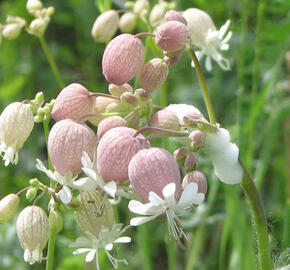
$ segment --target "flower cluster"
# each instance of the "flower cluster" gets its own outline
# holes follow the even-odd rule
[[[17,231],[20,243],[24,250],[24,259],[30,263],[42,261],[42,251],[46,245],[49,235],[49,229],[59,233],[64,225],[59,206],[63,204],[74,212],[75,220],[86,236],[78,238],[70,247],[77,248],[72,254],[87,253],[85,260],[90,262],[96,257],[96,268],[100,268],[98,261],[98,250],[103,248],[114,268],[121,262],[127,264],[126,260],[116,258],[110,253],[115,243],[129,243],[132,239],[120,235],[128,228],[115,222],[111,203],[117,203],[121,198],[129,199],[128,207],[131,212],[142,216],[133,217],[130,222],[130,226],[138,226],[158,218],[166,217],[170,236],[182,247],[184,234],[179,217],[193,210],[204,201],[207,190],[207,178],[198,168],[198,156],[205,153],[213,163],[215,175],[227,184],[235,184],[241,181],[243,174],[238,161],[239,150],[236,145],[230,142],[230,136],[227,130],[215,125],[210,124],[196,107],[186,104],[172,104],[164,108],[154,105],[150,96],[151,92],[155,91],[166,81],[172,67],[177,64],[186,49],[193,45],[200,49],[197,53],[198,59],[206,54],[206,69],[211,70],[211,57],[224,69],[229,69],[228,61],[217,51],[228,49],[227,41],[230,37],[230,33],[224,38],[229,22],[217,32],[210,17],[202,11],[192,8],[182,13],[174,10],[174,6],[162,0],[151,9],[147,0],[139,0],[133,3],[126,3],[131,12],[125,12],[120,19],[119,12],[112,10],[104,12],[96,20],[91,32],[96,42],[108,42],[119,28],[125,32],[112,39],[107,45],[103,54],[102,65],[103,75],[109,83],[108,94],[91,92],[81,84],[73,83],[62,89],[54,101],[44,104],[43,94],[39,92],[34,100],[11,103],[0,115],[0,152],[6,165],[17,164],[19,150],[31,133],[35,122],[43,122],[45,126],[52,117],[55,121],[48,135],[47,148],[51,163],[48,170],[41,160],[37,159],[36,168],[44,173],[55,185],[47,186],[37,179],[30,180],[26,195],[29,201],[34,200],[34,205],[26,208],[20,213],[17,222]],[[35,18],[27,29],[29,33],[41,38],[53,12],[53,8],[44,8],[39,0],[28,0],[26,8]],[[8,221],[16,212],[19,200],[17,195],[12,195],[0,201],[0,221]],[[174,151],[173,155],[165,149],[151,146],[150,139],[159,136],[168,136],[180,142],[180,147]],[[145,50],[141,36],[151,36],[163,57],[154,57],[145,63]],[[25,23],[20,19],[10,19],[11,25],[1,27],[3,36],[8,37],[9,27],[14,29],[14,36],[10,33],[10,38],[18,35]],[[49,218],[40,207],[35,205],[41,196],[36,196],[39,190],[52,196],[49,205]],[[129,34],[135,27],[137,15],[148,23],[153,33]],[[134,89],[129,82],[139,74],[140,88]]]

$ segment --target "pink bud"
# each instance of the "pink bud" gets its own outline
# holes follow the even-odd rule
[[[123,93],[120,97],[120,99],[121,103],[125,105],[126,106],[130,106],[135,107],[139,105],[139,101],[137,97],[133,94],[129,92],[127,92]]]
[[[121,117],[119,116],[112,116],[103,120],[99,123],[98,127],[97,136],[99,141],[105,133],[109,130],[113,128],[120,127],[126,127],[127,125],[126,121]]]
[[[169,70],[167,65],[166,62],[161,59],[157,58],[153,58],[148,62],[145,65],[142,70],[140,77],[140,83],[143,88],[147,91],[150,92],[161,86],[165,81],[167,78]]]
[[[69,119],[65,119],[58,122],[53,126],[50,132],[48,139],[48,150],[51,160],[53,166],[55,170],[62,174],[65,174],[71,171],[75,175],[81,172],[81,166],[82,168],[81,159],[82,153],[83,151],[87,152],[90,158],[93,159],[93,155],[96,147],[96,137],[93,131],[86,125],[77,123]]]
[[[185,25],[187,25],[187,23],[185,19],[182,15],[181,12],[175,11],[176,10],[171,10],[167,12],[166,11],[165,17],[165,21],[178,21],[184,24]]]
[[[186,148],[181,147],[181,148],[176,149],[173,154],[174,158],[178,161],[184,159],[186,157],[187,153],[187,152]]]
[[[188,137],[189,138],[191,147],[194,147],[199,145],[204,142],[204,138],[205,140],[206,135],[205,133],[199,130],[195,130],[191,132]]]
[[[150,120],[150,126],[160,128],[171,130],[180,130],[180,127],[179,120],[175,113],[167,109],[163,109],[159,111],[158,111],[152,115],[151,119]]]
[[[85,114],[91,113],[93,104],[92,100],[89,96],[89,92],[86,88],[81,85],[76,83],[72,83],[66,87],[61,91],[57,97],[51,114],[53,118],[57,121],[64,119],[68,119],[77,120],[81,116]]]
[[[164,60],[167,64],[169,66],[173,66],[178,63],[182,56],[184,52],[185,48],[186,47],[184,47],[179,50],[175,51],[165,52],[165,55]]]
[[[103,55],[102,66],[104,75],[107,81],[111,82],[117,85],[121,85],[133,79],[136,74],[140,71],[144,62],[144,48],[143,44],[140,39],[136,38],[130,34],[121,34],[113,39],[107,46]]]
[[[188,170],[192,170],[194,167],[196,163],[196,156],[193,154],[188,154],[185,160],[184,165],[185,169]]]
[[[131,93],[133,92],[133,88],[129,84],[125,83],[126,84],[120,85],[110,84],[109,86],[109,90],[107,91],[109,91],[111,95],[118,97],[120,97],[123,93],[127,92],[131,92]]]
[[[105,133],[101,139],[98,146],[97,151],[97,168],[99,173],[105,181],[123,181],[128,179],[128,167],[129,163],[132,158],[139,150],[150,147],[150,145],[145,139],[143,135],[139,135],[136,137],[132,136],[137,132],[134,129],[125,127],[118,127],[110,130]]]
[[[204,174],[199,171],[193,171],[185,175],[184,179],[183,177],[182,185],[183,189],[190,183],[192,182],[197,183],[198,187],[198,192],[206,194],[207,190],[207,180]]]
[[[176,51],[183,48],[185,45],[187,41],[188,35],[186,27],[183,23],[176,21],[170,21],[165,23],[158,27],[156,33],[156,37],[155,39],[157,44],[162,50],[167,51]]]
[[[141,88],[137,88],[139,89],[136,89],[134,93],[139,100],[142,101],[147,101],[149,98],[149,96],[147,92],[145,92],[147,91]]]
[[[175,183],[176,187],[176,200],[179,196],[181,191],[180,175],[179,168],[177,163],[171,154],[167,151],[161,148],[157,148],[153,148],[145,149],[138,152],[132,159],[129,164],[128,173],[129,171],[129,178],[134,190],[147,202],[150,200],[148,200],[149,192],[152,191],[164,199],[162,192],[163,188],[170,183]]]

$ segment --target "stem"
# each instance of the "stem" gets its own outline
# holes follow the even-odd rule
[[[260,269],[265,270],[272,270],[272,262],[269,241],[268,236],[267,223],[265,215],[264,209],[260,195],[253,180],[250,175],[243,162],[239,158],[239,162],[243,169],[244,173],[244,177],[242,181],[241,185],[249,201],[250,207],[253,212],[253,216],[256,229],[257,239],[258,250],[259,256]]]
[[[155,34],[144,32],[142,32],[137,34],[133,37],[138,38],[144,36],[156,37],[155,36]]]
[[[30,186],[24,188],[15,194],[17,195],[18,196],[19,196],[30,188],[32,187]]]
[[[140,134],[146,131],[153,131],[168,135],[175,136],[186,136],[190,135],[186,132],[182,132],[169,130],[155,127],[146,127],[142,128],[136,131],[136,132],[133,136],[133,137],[137,137]]]
[[[214,112],[211,100],[204,76],[200,65],[195,53],[193,49],[191,48],[189,48],[187,49],[194,63],[199,79],[203,94],[204,99],[211,124],[216,124],[216,121]]]
[[[40,42],[45,55],[49,63],[49,64],[58,84],[61,88],[64,88],[65,85],[60,75],[59,71],[57,67],[54,59],[48,47],[45,39],[44,36],[40,36],[39,39]]]
[[[43,123],[44,132],[46,145],[47,151],[47,156],[49,168],[52,172],[53,171],[53,167],[48,153],[48,143],[49,127],[49,121],[51,120],[44,120]],[[52,181],[51,183],[51,187],[53,187]]]

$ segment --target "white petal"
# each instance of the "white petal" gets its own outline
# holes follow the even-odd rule
[[[205,197],[204,193],[197,193],[193,199],[192,202],[193,200],[193,204],[197,204],[197,205],[203,202]]]
[[[227,20],[225,24],[220,28],[218,37],[219,37],[220,40],[222,40],[224,35],[225,35],[226,31],[227,31],[230,24],[230,20]]]
[[[82,169],[87,176],[95,180],[96,180],[97,176],[95,171],[93,169],[84,167]]]
[[[97,188],[97,184],[96,183],[93,179],[86,177],[82,178],[81,178],[75,181],[74,180],[73,187],[75,188],[84,191],[89,191],[93,190]]]
[[[114,198],[117,190],[117,186],[116,182],[112,181],[108,183],[103,187],[103,190],[107,193],[113,198]]]
[[[224,51],[227,51],[229,48],[229,44],[221,44],[220,49]]]
[[[151,203],[143,204],[140,202],[135,200],[131,200],[128,205],[129,210],[134,213],[142,215],[152,215],[156,214],[160,212],[160,208],[155,206]]]
[[[87,255],[86,254],[85,260],[86,262],[90,262],[93,261],[94,257],[95,257],[96,251],[94,248],[92,251],[91,249]]]
[[[113,249],[113,245],[114,244],[110,243],[106,245],[105,248],[105,249],[109,251]]]
[[[162,191],[163,195],[166,199],[167,201],[173,203],[171,202],[175,202],[175,193],[176,187],[175,183],[171,183],[169,184],[168,184],[164,187]]]
[[[151,191],[150,190],[148,198],[151,203],[155,205],[160,205],[164,204],[164,200],[161,198],[155,193]]]
[[[51,171],[47,169],[46,168],[42,162],[41,160],[37,159],[35,160],[37,161],[36,168],[39,170],[43,172],[52,180],[57,181],[56,177],[55,176],[52,171]]]
[[[189,183],[185,188],[182,193],[179,202],[178,200],[178,205],[179,207],[183,207],[191,205],[192,203],[193,198],[196,196],[198,188],[198,185],[195,183]]]
[[[131,219],[130,221],[130,225],[133,226],[138,226],[143,224],[156,218],[157,217],[155,214],[154,216],[144,217],[136,217]]]
[[[118,238],[118,239],[113,242],[115,243],[127,243],[131,242],[131,238],[129,237],[122,237]]]
[[[211,71],[212,69],[211,59],[210,56],[207,55],[206,57],[205,66],[207,71]]]
[[[59,193],[60,199],[64,204],[66,204],[70,203],[72,199],[72,195],[70,190],[67,186],[63,186],[63,187]]]
[[[85,253],[91,251],[91,249],[89,248],[80,248],[74,251],[73,252],[74,255]]]
[[[92,168],[92,164],[93,164],[88,154],[86,153],[88,152],[83,151],[82,154],[81,160],[83,167],[90,168]]]
[[[220,43],[225,44],[231,39],[232,35],[232,31],[230,31],[222,41],[222,42]]]

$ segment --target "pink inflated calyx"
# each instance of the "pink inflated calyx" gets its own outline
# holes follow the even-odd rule
[[[185,19],[182,15],[182,13],[174,10],[169,10],[171,11],[166,12],[165,17],[165,21],[178,21],[184,24],[185,25],[187,25],[187,23]]]
[[[93,131],[85,124],[77,123],[69,119],[65,119],[58,122],[53,126],[50,132],[48,139],[48,150],[51,160],[53,166],[55,170],[62,174],[66,174],[70,172],[74,175],[79,174],[81,171],[82,165],[81,160],[82,152],[85,151],[92,160],[96,146],[96,137]]]
[[[181,190],[180,175],[179,168],[177,163],[173,156],[167,151],[161,148],[153,148],[145,149],[140,151],[134,156],[130,162],[128,170],[129,174],[129,178],[133,188],[144,200],[145,202],[149,202],[148,197],[151,191],[155,193],[162,198],[164,198],[162,191],[164,187],[170,183],[175,183],[176,187],[175,196],[178,200],[180,195]]]
[[[149,126],[154,127],[171,130],[177,131],[181,129],[180,128],[179,120],[174,112],[171,111],[166,109],[162,109],[153,114],[150,120]]]
[[[140,39],[130,34],[123,34],[114,38],[107,46],[103,55],[102,65],[103,71],[103,75],[105,76],[106,80],[116,85],[121,85],[133,79],[136,74],[140,71],[143,65],[144,61],[144,48],[143,44]]]
[[[98,127],[97,136],[99,141],[105,133],[109,130],[113,128],[120,127],[126,127],[127,125],[127,123],[122,117],[118,116],[112,116],[103,120],[99,123]]]
[[[186,27],[183,23],[176,21],[168,21],[157,28],[155,40],[158,47],[165,51],[176,51],[182,49],[185,45],[187,41],[188,37],[188,33]]]
[[[118,127],[110,130],[105,133],[101,139],[98,146],[97,151],[97,169],[99,173],[105,181],[123,181],[128,179],[128,166],[130,161],[135,154],[142,149],[151,147],[150,145],[143,135],[133,136],[137,132],[134,129],[125,127]]]
[[[207,180],[205,176],[202,172],[196,170],[191,172],[190,172],[184,176],[182,183],[183,190],[189,183],[195,182],[198,186],[198,192],[206,194],[207,190]]]
[[[93,100],[89,96],[89,91],[85,87],[80,84],[76,83],[72,83],[63,89],[62,90],[57,97],[51,114],[54,120],[58,121],[64,119],[68,119],[77,120],[81,116],[92,112],[93,104]]]

